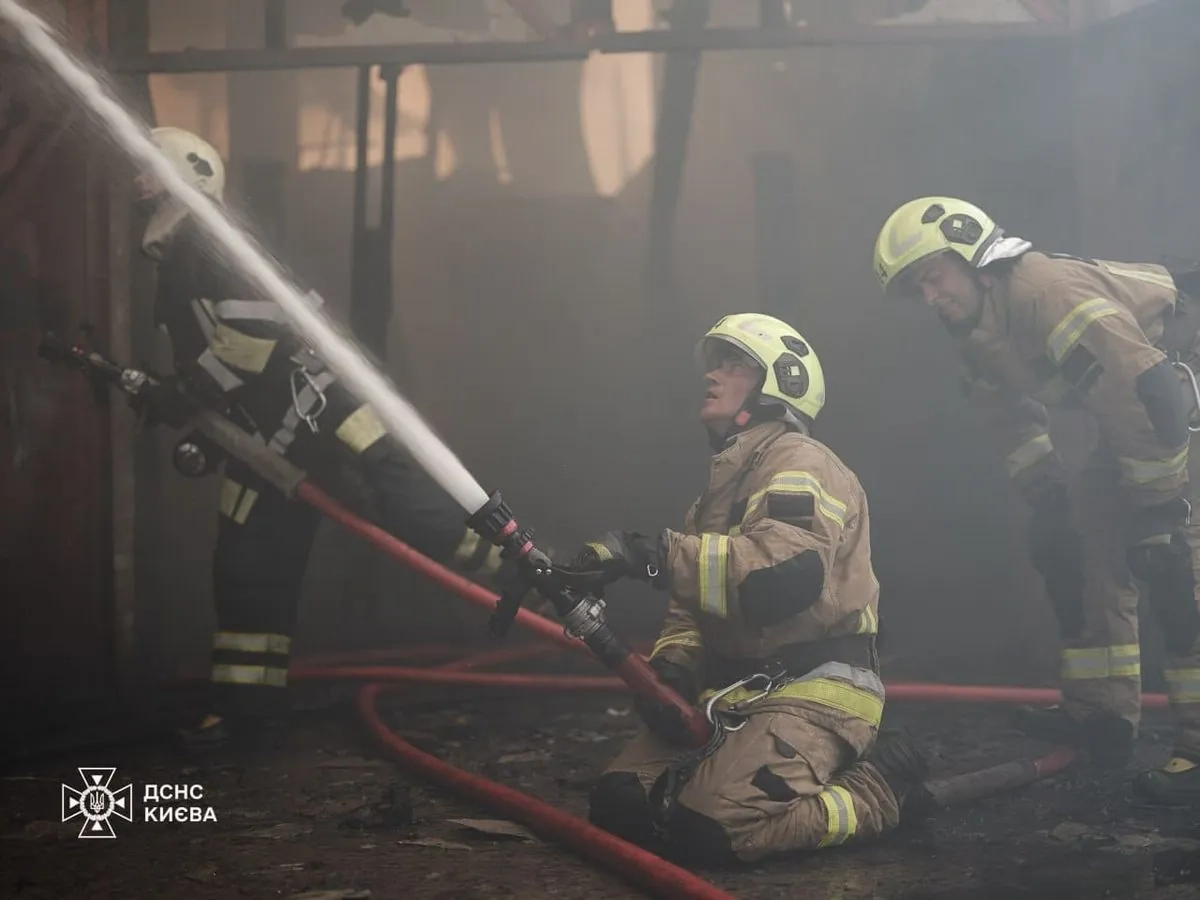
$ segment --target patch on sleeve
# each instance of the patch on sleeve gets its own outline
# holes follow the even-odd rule
[[[1074,387],[1079,394],[1086,394],[1096,382],[1103,372],[1103,366],[1085,346],[1077,345],[1068,355],[1060,369],[1063,378]]]
[[[769,493],[767,497],[767,505],[766,515],[770,518],[799,527],[811,530],[815,514],[815,500],[813,495],[808,493]]]

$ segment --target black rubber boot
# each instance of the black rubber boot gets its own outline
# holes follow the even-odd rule
[[[176,733],[180,749],[191,752],[206,752],[220,749],[241,750],[259,750],[276,749],[282,744],[285,720],[280,716],[246,715],[236,715],[209,713],[195,726],[183,728]]]
[[[1140,799],[1156,805],[1200,808],[1200,753],[1186,754],[1177,751],[1173,758],[1162,767],[1140,773],[1133,782],[1133,791]]]
[[[873,747],[863,759],[873,765],[893,792],[902,811],[907,800],[924,781],[928,773],[928,763],[914,742],[902,731],[885,731],[880,733]]]
[[[209,713],[197,725],[180,729],[176,734],[179,746],[184,750],[198,751],[228,746],[233,738],[232,724],[228,719],[214,713]]]
[[[1018,711],[1018,727],[1026,734],[1037,739],[1074,748],[1086,754],[1089,761],[1100,767],[1108,769],[1122,769],[1129,763],[1134,749],[1135,733],[1133,724],[1127,720],[1108,712],[1097,712],[1080,721],[1069,716],[1060,705],[1042,708],[1023,708]]]

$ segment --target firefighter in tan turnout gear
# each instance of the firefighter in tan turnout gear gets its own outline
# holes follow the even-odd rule
[[[925,298],[958,343],[966,365],[968,394],[986,410],[1015,485],[1031,506],[1030,560],[1043,577],[1060,626],[1062,706],[1039,712],[1029,723],[1040,736],[1073,742],[1108,764],[1128,762],[1140,717],[1141,675],[1137,611],[1139,581],[1161,627],[1168,658],[1165,675],[1176,728],[1174,753],[1162,768],[1140,774],[1133,785],[1138,793],[1156,802],[1200,802],[1200,615],[1195,578],[1200,521],[1191,521],[1197,492],[1196,453],[1189,458],[1190,430],[1196,423],[1197,310],[1191,296],[1197,274],[1153,265],[1094,260],[1037,252],[1028,242],[1005,234],[984,212],[969,203],[948,197],[926,197],[904,204],[887,219],[876,241],[875,270],[887,293]],[[1047,406],[1070,406],[1091,412],[1098,427],[1098,443],[1077,485],[1067,488],[1063,464],[1048,435]]]
[[[194,397],[205,397],[268,447],[312,473],[318,481],[357,482],[355,498],[368,516],[426,555],[486,582],[500,571],[499,549],[477,539],[456,502],[390,439],[369,406],[358,403],[327,368],[293,336],[281,309],[211,256],[188,211],[145,175],[139,178],[140,199],[153,207],[143,238],[143,251],[156,263],[158,280],[154,319],[169,335],[175,371],[167,386],[184,388]],[[239,461],[225,463],[219,498],[219,524],[213,563],[213,587],[217,624],[213,637],[209,716],[184,734],[188,744],[212,743],[240,732],[252,736],[284,710],[291,643],[307,560],[320,518],[316,509],[288,499]],[[191,185],[216,202],[222,202],[225,179],[224,161],[212,145],[188,131],[166,127],[152,130],[159,147]]]
[[[590,818],[598,826],[665,854],[708,861],[742,861],[877,836],[897,825],[902,802],[924,775],[923,761],[905,736],[887,733],[876,742],[885,699],[875,650],[879,589],[872,567],[867,501],[856,477],[835,454],[809,434],[826,396],[821,364],[809,344],[786,322],[752,313],[726,316],[707,333],[697,348],[709,388],[700,413],[714,450],[708,486],[687,515],[684,528],[646,537],[633,532],[611,532],[581,548],[573,564],[606,572],[604,578],[636,577],[670,593],[669,611],[650,661],[662,679],[708,710],[717,727],[707,747],[689,751],[677,716],[639,699],[637,708],[647,726],[605,771],[590,795]]]

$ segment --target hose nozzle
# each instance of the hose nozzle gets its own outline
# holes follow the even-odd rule
[[[489,631],[498,638],[506,635],[514,621],[522,599],[530,589],[535,589],[551,573],[552,563],[549,556],[535,546],[532,529],[521,528],[500,493],[496,490],[483,506],[467,519],[467,525],[484,539],[500,547],[502,559],[515,561],[518,572],[517,578],[502,594],[489,622]]]

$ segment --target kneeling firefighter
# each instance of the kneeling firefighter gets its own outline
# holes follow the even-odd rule
[[[184,424],[172,411],[182,393],[207,399],[258,440],[312,474],[316,480],[363,486],[370,518],[419,551],[481,581],[496,577],[500,569],[499,548],[483,542],[466,526],[462,509],[389,437],[370,407],[357,402],[318,358],[289,331],[283,310],[206,253],[203,237],[186,210],[147,175],[138,178],[140,200],[152,207],[141,248],[157,265],[156,323],[170,338],[175,370],[147,412],[170,424]],[[321,514],[310,506],[286,498],[239,461],[225,462],[220,492],[218,534],[213,562],[213,588],[217,625],[212,641],[211,714],[184,736],[190,744],[222,740],[240,729],[251,733],[284,710],[292,637],[306,564]],[[160,148],[192,186],[219,204],[223,199],[225,167],[216,149],[193,133],[165,126],[152,131]],[[197,449],[185,439],[179,448]]]
[[[632,532],[611,532],[581,548],[571,565],[603,572],[604,580],[632,576],[671,594],[666,621],[650,659],[663,680],[708,711],[715,735],[702,750],[689,750],[676,715],[638,700],[645,727],[601,776],[590,796],[590,819],[600,827],[663,853],[704,862],[747,860],[876,836],[897,825],[903,801],[924,776],[924,761],[904,735],[878,732],[885,700],[876,651],[879,587],[872,567],[867,502],[858,479],[836,455],[809,433],[826,397],[822,367],[813,349],[793,328],[773,317],[751,313],[723,317],[696,347],[709,388],[700,415],[714,449],[709,484],[687,515],[684,527],[648,537]]]
[[[1200,398],[1194,374],[1200,355],[1200,309],[1192,296],[1200,286],[1195,269],[1088,259],[1041,252],[1003,230],[980,208],[953,197],[925,197],[903,204],[884,222],[875,247],[875,271],[887,294],[923,298],[938,315],[963,354],[968,396],[980,405],[1005,457],[1008,473],[1032,509],[1029,540],[1032,563],[1043,576],[1060,629],[1062,706],[1033,712],[1026,720],[1032,733],[1085,748],[1099,763],[1122,766],[1130,757],[1140,718],[1141,676],[1136,580],[1144,583],[1168,653],[1165,681],[1176,724],[1174,753],[1164,767],[1138,775],[1134,789],[1151,801],[1200,803],[1200,611],[1195,574],[1200,556],[1200,523],[1191,516],[1198,495],[1197,454],[1188,454]],[[1047,407],[1073,407],[1091,413],[1100,439],[1076,486],[1068,486],[1064,466],[1049,436]]]

